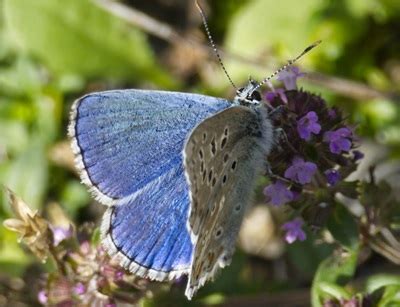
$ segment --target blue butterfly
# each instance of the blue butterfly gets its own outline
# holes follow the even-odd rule
[[[274,143],[274,132],[266,104],[260,103],[261,96],[257,89],[320,43],[316,42],[307,48],[297,57],[260,83],[250,80],[246,87],[238,89],[234,101],[196,94],[143,90],[119,90],[89,94],[76,101],[72,107],[69,132],[81,180],[99,202],[107,206],[101,227],[102,242],[109,254],[117,259],[123,267],[139,276],[161,281],[174,279],[186,274],[188,281],[185,294],[190,299],[207,280],[213,279],[218,269],[229,264],[233,253],[237,235],[257,177],[266,167],[266,159]],[[210,34],[203,10],[196,1],[209,39],[224,72],[232,85],[236,88],[225,68]]]
[[[87,185],[94,198],[108,207],[104,215],[101,227],[102,242],[109,254],[117,259],[123,267],[139,276],[161,281],[175,279],[184,274],[190,275],[185,295],[189,298],[208,280],[213,278],[218,268],[229,264],[245,209],[249,201],[257,175],[264,169],[264,162],[273,144],[273,129],[264,104],[260,104],[256,83],[250,82],[247,87],[240,90],[233,101],[202,95],[162,91],[138,90],[118,90],[88,94],[76,101],[72,107],[69,131],[78,169],[83,183]]]

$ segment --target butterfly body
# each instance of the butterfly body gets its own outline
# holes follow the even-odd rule
[[[233,253],[236,239],[246,206],[250,200],[255,181],[273,144],[273,129],[265,107],[252,99],[251,86],[249,93],[238,95],[233,102],[224,99],[201,95],[161,91],[127,90],[103,92],[90,94],[76,101],[72,108],[69,130],[77,166],[82,180],[97,200],[108,207],[104,215],[101,229],[103,245],[111,256],[117,258],[123,267],[140,276],[162,281],[176,278],[184,274],[189,275],[186,295],[190,298],[208,279],[212,279],[217,269],[228,264]]]

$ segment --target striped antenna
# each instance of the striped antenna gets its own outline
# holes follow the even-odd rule
[[[263,85],[269,81],[273,78],[278,74],[292,65],[297,61],[303,56],[321,43],[321,40],[318,40],[306,48],[305,47],[304,51],[295,58],[291,60],[288,61],[288,63],[277,70],[271,75],[263,80],[253,89],[256,90]]]
[[[237,88],[236,86],[229,75],[222,61],[221,57],[215,44],[212,37],[207,23],[207,19],[205,14],[202,8],[198,2],[199,1],[195,0],[195,3],[199,11],[202,18],[203,24],[205,28],[206,32],[207,35],[211,45],[218,59],[219,63],[228,79],[232,86],[237,90]]]

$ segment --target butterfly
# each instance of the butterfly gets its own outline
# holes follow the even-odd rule
[[[258,83],[250,79],[246,86],[237,90],[233,101],[198,94],[136,89],[107,91],[89,94],[75,101],[72,107],[68,132],[81,180],[87,187],[96,200],[108,207],[104,214],[101,226],[102,243],[107,252],[126,269],[139,276],[159,281],[176,279],[184,275],[189,275],[185,294],[190,299],[205,282],[213,279],[217,271],[230,263],[241,223],[252,195],[256,179],[267,167],[267,157],[275,143],[276,131],[272,124],[269,114],[270,107],[261,101],[260,87],[317,45],[317,41],[269,77]],[[231,84],[236,88],[223,64],[209,32],[204,13],[196,1],[203,20],[207,34],[220,63]]]
[[[208,280],[213,278],[218,268],[228,265],[233,253],[237,235],[257,177],[273,144],[273,129],[266,107],[259,102],[260,96],[254,89],[257,85],[253,81],[240,91],[232,102],[225,99],[196,94],[146,90],[116,90],[89,94],[75,101],[72,107],[69,128],[73,151],[82,182],[86,184],[95,199],[108,207],[104,215],[101,227],[102,244],[110,255],[115,257],[123,267],[139,276],[161,281],[175,279],[185,274],[189,276],[186,292],[188,299]]]

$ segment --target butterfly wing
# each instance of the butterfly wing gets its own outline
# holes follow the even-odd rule
[[[189,298],[208,280],[212,278],[219,267],[223,267],[229,264],[245,209],[251,195],[257,175],[263,170],[264,161],[272,146],[272,127],[264,108],[252,109],[241,106],[235,106],[222,111],[199,124],[191,134],[185,146],[184,153],[184,162],[187,179],[189,183],[191,204],[188,223],[188,227],[194,247],[191,270],[185,295]]]
[[[96,199],[109,207],[105,213],[101,229],[104,245],[111,255],[115,255],[124,267],[141,276],[162,280],[175,277],[186,271],[189,265],[192,251],[192,245],[185,225],[187,218],[189,204],[188,189],[182,165],[182,149],[187,136],[197,123],[222,109],[227,108],[230,104],[226,100],[200,95],[158,91],[124,90],[95,93],[91,94],[76,101],[72,108],[69,134],[72,139],[72,146],[82,181],[87,185]]]

